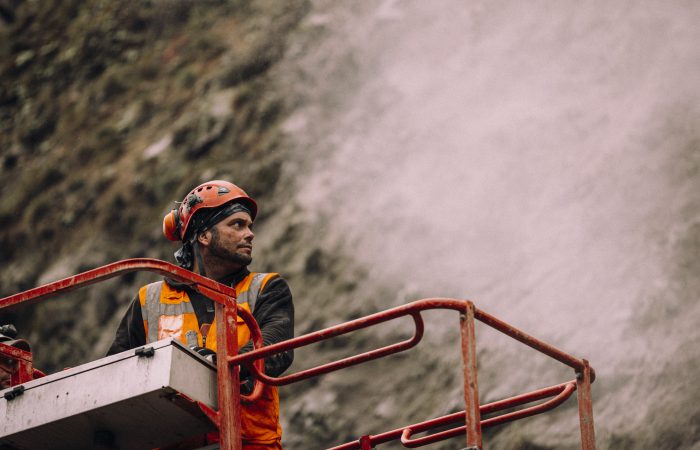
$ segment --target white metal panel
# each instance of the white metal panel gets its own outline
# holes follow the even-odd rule
[[[187,437],[211,431],[213,427],[196,408],[175,396],[178,392],[211,406],[216,406],[216,372],[213,366],[175,341],[165,340],[149,345],[155,349],[152,357],[138,356],[131,350],[23,384],[26,392],[11,400],[0,397],[0,444],[19,449],[97,449],[96,440],[105,442],[101,448],[124,449],[147,449],[167,445]]]

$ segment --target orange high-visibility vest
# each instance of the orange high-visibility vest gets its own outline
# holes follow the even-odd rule
[[[147,343],[167,338],[174,338],[187,345],[186,335],[190,331],[196,332],[198,345],[216,351],[216,321],[211,325],[206,336],[202,336],[194,309],[186,290],[177,290],[165,282],[160,281],[142,287],[139,291],[139,296]],[[255,402],[242,405],[241,418],[242,424],[241,437],[248,442],[259,443],[272,443],[280,439],[282,432],[279,420],[279,399],[276,387],[265,385],[261,397]],[[237,304],[249,311],[253,310],[257,297],[269,280],[277,276],[277,273],[250,273],[235,286],[237,297]],[[238,343],[239,349],[250,340],[250,330],[239,316],[237,320]]]

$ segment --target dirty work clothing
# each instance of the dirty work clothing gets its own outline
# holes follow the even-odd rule
[[[185,285],[166,280],[142,287],[122,320],[108,354],[112,354],[141,346],[166,337],[174,337],[187,345],[187,332],[191,330],[190,341],[196,333],[197,345],[216,350],[216,336],[213,302]],[[264,344],[269,345],[291,338],[293,334],[293,304],[290,290],[286,282],[276,274],[253,274],[245,269],[221,281],[235,287],[241,306],[251,310],[261,328]],[[279,407],[277,391],[274,387],[266,386],[260,399],[252,404],[244,404],[242,410],[242,434],[245,440],[258,444],[273,444],[281,438],[281,430],[279,423]],[[293,351],[288,351],[265,359],[265,372],[276,377],[289,367],[293,359]],[[252,349],[249,330],[243,321],[238,319],[239,343],[242,353]],[[155,288],[157,301],[147,300],[150,285],[151,298]],[[208,330],[201,325],[211,324]]]
[[[213,444],[204,436],[199,436],[201,437],[192,438],[174,445],[155,450],[195,450]],[[266,444],[262,444],[250,443],[246,441],[242,442],[243,446],[243,450],[284,450],[279,440],[272,443]]]
[[[279,440],[273,443],[267,444],[263,444],[247,443],[245,440],[243,443],[243,450],[283,450],[283,449]]]

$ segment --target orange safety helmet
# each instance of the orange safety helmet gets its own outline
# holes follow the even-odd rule
[[[245,191],[232,183],[221,180],[214,180],[202,184],[190,191],[177,209],[170,212],[163,219],[163,233],[171,241],[184,241],[190,221],[197,211],[219,207],[234,201],[240,201],[250,210],[253,221],[257,214],[257,203],[247,195]]]

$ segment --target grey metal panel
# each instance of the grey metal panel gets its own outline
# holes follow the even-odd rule
[[[187,437],[211,431],[213,427],[192,404],[184,402],[174,394],[179,392],[211,406],[216,406],[216,372],[213,366],[175,341],[165,340],[146,346],[155,348],[153,357],[138,357],[132,350],[26,383],[24,394],[9,401],[0,397],[0,444],[20,449],[93,449],[96,433],[114,437],[114,449],[147,449],[167,445]]]

